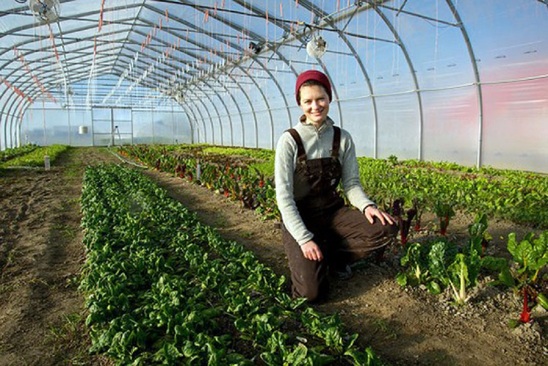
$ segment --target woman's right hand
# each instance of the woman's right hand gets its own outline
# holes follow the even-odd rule
[[[311,240],[300,246],[305,258],[314,261],[319,261],[323,260],[323,256],[322,252],[317,244],[312,240]]]

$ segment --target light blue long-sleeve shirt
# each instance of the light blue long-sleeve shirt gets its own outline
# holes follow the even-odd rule
[[[307,191],[306,187],[299,186],[294,179],[295,170],[297,161],[297,145],[291,135],[286,131],[281,136],[277,143],[275,159],[275,180],[277,204],[285,226],[289,232],[301,246],[313,238],[313,234],[307,229],[296,207],[296,201],[304,197]],[[342,176],[341,180],[343,189],[350,203],[355,207],[361,210],[374,203],[365,193],[362,187],[359,176],[359,168],[357,163],[354,143],[349,133],[341,128],[341,136],[339,158],[342,168]],[[301,137],[306,154],[308,159],[315,159],[331,157],[334,133],[333,122],[329,117],[318,129],[314,125],[301,122],[294,127]]]

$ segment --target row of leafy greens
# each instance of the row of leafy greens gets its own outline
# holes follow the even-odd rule
[[[302,299],[292,299],[285,293],[285,278],[277,276],[238,243],[222,239],[215,230],[200,223],[196,216],[138,171],[113,165],[103,165],[86,169],[82,198],[84,242],[88,251],[81,284],[89,313],[86,323],[90,330],[94,352],[104,353],[121,365],[187,364],[212,365],[316,365],[339,364],[370,365],[382,364],[370,348],[361,349],[356,345],[357,335],[345,333],[343,325],[337,315],[323,315],[306,305]]]

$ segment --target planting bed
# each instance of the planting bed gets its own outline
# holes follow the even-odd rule
[[[85,336],[83,296],[78,291],[76,282],[84,261],[84,251],[79,223],[80,214],[78,202],[84,167],[88,162],[121,162],[107,151],[90,149],[71,149],[47,172],[36,170],[11,170],[0,176],[0,201],[3,209],[0,213],[0,365],[110,364],[104,358],[86,354],[90,343]],[[533,314],[535,321],[510,330],[508,321],[519,316],[522,301],[509,291],[481,285],[468,304],[459,308],[453,306],[448,296],[431,296],[424,290],[405,290],[394,281],[399,268],[395,249],[383,264],[365,263],[350,280],[343,282],[333,281],[330,301],[315,308],[322,313],[339,313],[348,331],[360,334],[358,342],[365,347],[370,345],[383,360],[392,365],[539,365],[548,363],[547,314],[539,311]],[[146,174],[168,191],[171,196],[196,213],[203,223],[216,228],[222,236],[242,244],[279,275],[288,275],[285,256],[280,242],[280,230],[274,221],[262,221],[255,212],[244,208],[239,204],[196,184],[153,170],[145,170]],[[488,250],[492,253],[503,251],[508,233],[515,232],[519,238],[533,230],[503,221],[490,221],[488,230],[494,238]],[[458,213],[449,226],[448,235],[454,240],[467,240],[467,226],[475,219]],[[429,235],[436,218],[425,215],[424,220],[426,231],[411,234],[410,241]]]

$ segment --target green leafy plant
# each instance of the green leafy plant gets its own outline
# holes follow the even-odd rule
[[[440,234],[445,236],[447,234],[447,230],[449,225],[450,219],[455,216],[454,208],[455,204],[445,199],[439,199],[435,201],[434,212],[438,218],[440,226]]]
[[[509,234],[507,247],[517,266],[513,276],[517,283],[526,284],[535,284],[539,278],[539,274],[546,266],[548,262],[548,230],[536,237],[533,233],[528,233],[522,241],[518,241],[515,233]]]
[[[394,199],[400,197],[411,203],[415,197],[424,197],[424,209],[435,212],[436,201],[451,202],[462,211],[468,213],[483,212],[492,217],[504,218],[519,223],[525,223],[541,228],[548,227],[548,212],[539,202],[546,202],[548,189],[548,176],[529,172],[496,169],[485,167],[480,169],[463,166],[452,163],[420,161],[415,160],[379,159],[360,157],[358,161],[360,170],[360,179],[366,190],[380,206],[387,208]]]
[[[397,220],[399,228],[400,238],[401,244],[405,246],[407,243],[410,227],[411,229],[411,224],[417,213],[415,207],[405,210],[404,205],[404,199],[398,199],[393,202],[391,213]]]
[[[519,320],[522,323],[528,323],[531,319],[531,309],[537,304],[548,310],[548,301],[546,301],[546,294],[542,293],[543,286],[542,281],[544,280],[540,274],[546,270],[548,262],[548,231],[544,231],[536,238],[534,233],[529,233],[519,242],[515,233],[510,233],[508,237],[507,248],[512,257],[511,262],[503,259],[490,258],[486,265],[491,269],[498,270],[499,274],[497,283],[502,284],[514,289],[514,291],[522,297],[523,301],[523,305]]]
[[[428,266],[428,253],[430,249],[430,245],[425,245],[417,242],[413,242],[406,246],[404,254],[400,260],[400,264],[405,270],[397,274],[396,279],[397,283],[401,286],[416,286],[430,282],[430,274]]]
[[[415,213],[415,221],[414,230],[419,232],[422,228],[422,217],[424,210],[425,205],[425,201],[423,197],[420,195],[416,195],[418,196],[413,197],[412,201],[413,205],[413,209]]]
[[[486,232],[487,226],[487,218],[485,214],[480,214],[468,228],[469,236],[468,244],[460,252],[456,254],[451,262],[445,269],[447,281],[451,289],[453,298],[457,305],[463,305],[469,300],[468,289],[475,286],[477,283],[481,268],[483,263],[482,258],[484,241],[491,236]],[[443,275],[438,278],[444,278]],[[444,272],[443,267],[441,273]]]
[[[0,167],[4,168],[17,166],[40,167],[44,167],[44,157],[48,155],[52,165],[59,155],[65,152],[69,147],[65,145],[54,144],[56,145],[41,147],[31,147],[23,149],[21,154],[17,154],[10,159],[0,164]]]
[[[27,154],[31,152],[37,148],[37,145],[32,144],[28,144],[23,146],[11,148],[7,148],[4,150],[0,151],[0,162],[4,162],[15,158],[19,156]]]
[[[394,156],[387,159],[358,158],[360,179],[367,192],[379,206],[389,210],[395,199],[401,198],[407,202],[413,202],[413,207],[417,212],[415,218],[415,229],[420,230],[420,219],[424,211],[445,211],[436,204],[451,202],[453,211],[456,206],[465,213],[484,212],[491,217],[499,217],[540,227],[548,227],[548,211],[537,203],[545,201],[548,188],[548,176],[533,173],[494,169],[487,167],[478,169],[445,162],[438,163],[412,160],[399,160]],[[223,171],[225,166],[234,167],[239,166],[250,172],[260,171],[265,180],[273,178],[274,168],[274,152],[270,150],[211,146],[203,144],[192,144],[188,145],[127,145],[118,147],[120,153],[157,169],[173,173],[190,181],[198,183],[220,193],[225,193],[220,183],[225,179],[214,174],[206,174],[206,165],[212,165],[216,171]],[[440,213],[440,233],[442,228],[446,232],[449,221],[453,216],[450,210],[446,210],[450,214]],[[274,202],[273,207],[257,206],[268,213],[264,216],[279,220]],[[250,173],[247,178],[251,180],[252,196],[260,194],[256,192],[255,174]],[[196,159],[201,161],[202,173],[199,182],[196,179]],[[226,196],[232,196],[230,188],[226,183]]]
[[[490,236],[486,233],[487,225],[487,219],[485,215],[478,215],[475,220],[469,227],[469,238],[468,243],[465,247],[460,249],[453,243],[444,238],[439,239],[429,245],[423,245],[416,243],[410,244],[408,250],[401,260],[402,266],[408,270],[398,274],[397,281],[401,286],[409,285],[416,286],[423,283],[432,294],[440,294],[445,288],[449,287],[455,304],[463,306],[469,299],[469,289],[476,286],[483,262],[482,257],[483,250],[482,242]]]

